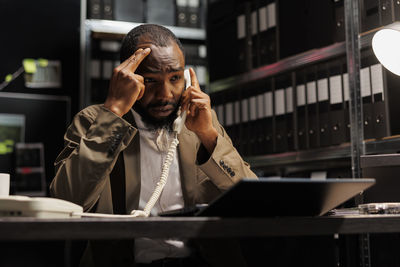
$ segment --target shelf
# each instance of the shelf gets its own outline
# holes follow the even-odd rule
[[[345,42],[341,42],[319,49],[315,49],[284,59],[272,64],[259,67],[248,72],[244,73],[221,80],[216,81],[211,83],[209,93],[213,93],[235,87],[279,74],[285,72],[289,71],[315,63],[330,59],[345,54],[346,50]],[[370,46],[373,35],[377,29],[361,34],[360,37],[360,45],[362,49]]]
[[[350,143],[345,143],[341,145],[308,150],[288,152],[283,153],[249,157],[244,157],[245,160],[250,163],[251,166],[255,168],[260,167],[270,167],[280,165],[288,165],[310,163],[308,162],[340,159],[351,158]],[[400,136],[396,136],[378,140],[368,140],[364,142],[366,155],[375,154],[384,154],[397,153],[400,149]]]
[[[259,167],[270,167],[280,165],[290,165],[310,162],[318,160],[319,161],[337,159],[350,158],[350,143],[342,144],[342,145],[301,151],[296,151],[288,152],[277,154],[273,154],[258,156],[248,157],[244,157],[245,160],[250,163],[251,166],[256,168]]]
[[[362,168],[381,167],[396,166],[400,166],[400,153],[395,153],[397,154],[389,154],[369,155],[364,155],[360,157],[360,164]]]
[[[125,35],[132,29],[137,26],[144,24],[142,23],[125,22],[121,21],[103,20],[89,19],[85,21],[86,29],[99,36],[103,35],[113,39],[121,39]],[[206,36],[204,29],[192,28],[179,27],[173,26],[164,26],[173,32],[177,37],[181,39],[198,40],[205,40]]]

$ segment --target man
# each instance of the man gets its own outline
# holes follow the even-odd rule
[[[185,65],[182,45],[172,32],[162,26],[146,24],[136,27],[124,38],[121,49],[121,64],[115,68],[110,83],[109,92],[104,104],[87,107],[76,115],[65,135],[65,147],[56,160],[56,175],[50,187],[53,196],[71,201],[83,206],[84,210],[89,212],[129,214],[132,210],[143,209],[150,197],[160,177],[161,168],[174,135],[171,129],[179,107],[187,111],[186,126],[178,136],[179,145],[171,165],[167,183],[151,214],[155,215],[160,212],[201,203],[208,203],[243,177],[256,177],[234,148],[230,139],[212,111],[209,96],[201,91],[194,71],[190,68],[191,86],[185,91],[184,69]],[[99,265],[129,266],[133,262],[146,264],[159,261],[165,258],[190,258],[192,252],[186,243],[181,240],[161,240],[137,239],[134,246],[121,242],[92,242],[85,254],[82,265],[92,263]]]

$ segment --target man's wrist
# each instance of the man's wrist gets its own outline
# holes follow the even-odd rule
[[[213,127],[213,128],[207,131],[201,132],[196,134],[199,138],[201,142],[208,152],[211,155],[213,152],[217,142],[218,134],[217,130]]]
[[[106,102],[103,106],[107,109],[109,110],[118,116],[121,117],[123,116],[121,109],[115,106],[107,104]]]

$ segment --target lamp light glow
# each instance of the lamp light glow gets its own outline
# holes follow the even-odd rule
[[[383,66],[396,75],[400,75],[400,22],[396,22],[389,25],[376,32],[372,40],[372,47],[375,54],[377,58]]]

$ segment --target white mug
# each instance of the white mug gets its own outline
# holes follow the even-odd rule
[[[10,174],[6,173],[0,173],[0,197],[4,197],[9,196],[10,186]]]

